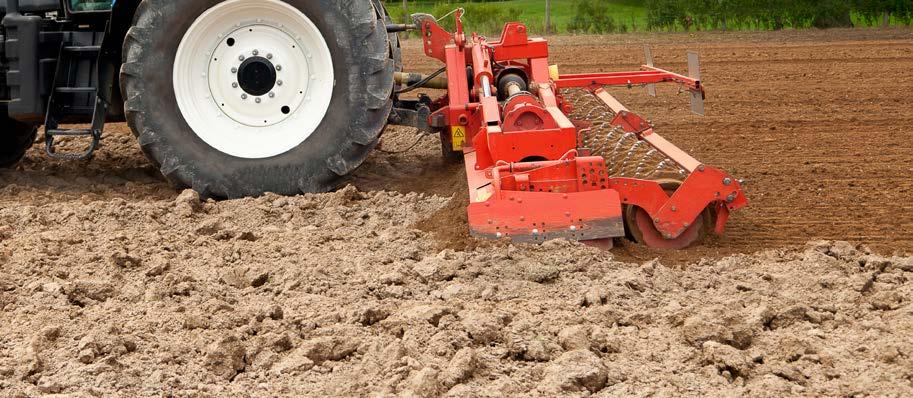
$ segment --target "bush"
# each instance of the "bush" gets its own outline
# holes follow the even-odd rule
[[[654,30],[671,30],[675,28],[680,21],[684,21],[687,13],[684,7],[682,7],[681,2],[676,0],[647,0],[646,4],[647,8],[647,18],[648,28]]]
[[[435,4],[431,10],[430,14],[438,18],[447,17],[438,22],[449,31],[455,30],[455,20],[451,12],[462,6],[465,11],[463,18],[464,26],[467,32],[477,32],[481,34],[493,35],[500,34],[506,22],[517,21],[519,15],[524,11],[520,8],[494,4],[489,4],[484,1],[478,3],[464,4],[454,4],[443,2]],[[388,3],[387,10],[393,20],[398,23],[406,22],[408,17],[401,7],[393,6],[397,3]],[[414,31],[411,35],[418,35]],[[408,36],[401,33],[401,37]]]
[[[606,2],[599,0],[576,0],[574,5],[575,13],[567,28],[570,33],[587,33],[598,34],[622,32],[627,32],[627,26],[623,23],[619,23],[611,16],[610,9],[611,5]]]
[[[519,20],[519,16],[524,11],[520,8],[514,7],[506,7],[502,5],[481,3],[463,5],[465,12],[463,19],[464,25],[467,31],[472,32],[477,32],[481,34],[495,35],[501,33],[505,23]],[[441,3],[434,6],[432,14],[439,18],[453,11],[457,6],[451,4]],[[446,28],[451,31],[455,29],[454,19],[451,15],[439,22]]]

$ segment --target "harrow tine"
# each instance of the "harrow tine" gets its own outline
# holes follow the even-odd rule
[[[654,67],[654,58],[652,53],[652,49],[649,44],[645,44],[644,47],[645,57],[646,61],[646,65],[650,67]],[[651,83],[646,85],[646,89],[648,94],[653,97],[657,97],[656,85]]]
[[[687,55],[688,61],[689,77],[698,81],[701,81],[701,74],[699,54],[693,51],[689,51]],[[703,92],[697,92],[691,91],[691,101],[692,113],[703,116],[705,114],[704,97]]]

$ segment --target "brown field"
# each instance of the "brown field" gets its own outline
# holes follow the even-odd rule
[[[658,252],[627,244],[608,252],[558,240],[537,247],[479,243],[466,238],[460,218],[440,212],[465,193],[459,166],[444,166],[431,139],[402,155],[377,151],[338,193],[200,203],[168,185],[145,159],[125,125],[112,125],[96,158],[87,164],[50,161],[36,144],[16,170],[0,171],[0,396],[188,396],[480,396],[910,396],[913,392],[913,245],[913,144],[909,129],[913,127],[913,30],[839,30],[796,32],[668,34],[554,38],[553,58],[565,73],[632,69],[640,65],[642,43],[652,43],[659,66],[683,71],[685,50],[700,51],[709,98],[706,118],[689,115],[687,98],[668,86],[654,100],[638,89],[617,94],[631,109],[654,120],[658,132],[702,160],[747,180],[750,207],[733,215],[726,235],[684,252]],[[381,148],[396,152],[415,141],[408,129],[389,129]],[[419,57],[419,42],[404,43],[409,68],[429,72],[439,66]]]

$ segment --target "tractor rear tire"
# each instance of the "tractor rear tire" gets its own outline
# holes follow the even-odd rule
[[[376,145],[392,108],[393,74],[400,51],[391,44],[385,25],[386,12],[372,0],[340,2],[333,0],[198,0],[192,1],[142,0],[124,43],[121,82],[127,120],[145,153],[175,186],[192,188],[205,197],[226,198],[257,196],[269,192],[285,195],[328,191],[338,187],[339,180],[359,167]],[[254,66],[249,74],[244,69],[247,62]]]
[[[0,117],[0,149],[0,168],[10,168],[15,166],[21,160],[25,153],[33,144],[35,140],[37,132],[37,126],[27,124],[5,117]]]

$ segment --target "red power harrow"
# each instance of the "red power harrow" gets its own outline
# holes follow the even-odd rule
[[[446,77],[398,74],[396,79],[410,90],[418,87],[447,88],[447,94],[433,101],[423,93],[417,101],[398,101],[393,121],[440,133],[445,153],[453,151],[464,156],[470,197],[468,212],[471,233],[478,237],[505,238],[523,242],[538,242],[558,238],[611,244],[611,238],[628,236],[647,246],[661,248],[684,248],[701,239],[706,230],[721,234],[732,211],[748,205],[739,180],[720,170],[700,162],[657,134],[649,122],[626,108],[604,89],[610,86],[645,86],[655,95],[655,83],[676,83],[691,94],[693,111],[703,114],[703,94],[696,54],[689,53],[689,77],[653,67],[648,49],[648,63],[638,71],[626,72],[559,75],[556,67],[549,67],[549,49],[546,39],[529,37],[526,25],[507,22],[499,40],[493,42],[477,34],[464,34],[461,9],[456,12],[456,32],[448,32],[430,15],[414,15],[415,25],[402,28],[421,29],[425,54],[446,63]],[[572,89],[583,90],[611,115],[611,126],[647,145],[678,166],[681,179],[642,179],[612,175],[606,159],[581,146],[581,134],[591,128],[591,121],[570,119],[574,109],[565,92]]]

